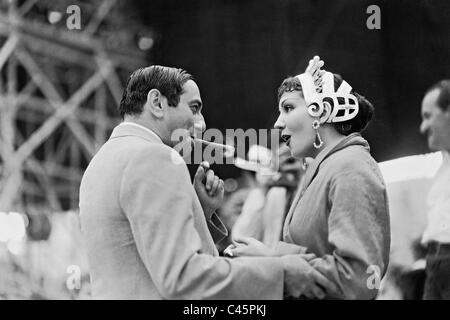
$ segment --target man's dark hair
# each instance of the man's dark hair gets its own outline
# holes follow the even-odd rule
[[[450,79],[445,79],[438,82],[432,86],[426,91],[425,95],[426,95],[437,88],[439,90],[439,94],[437,99],[437,103],[439,107],[440,107],[442,111],[446,111],[449,110],[450,106]]]
[[[152,89],[156,89],[160,91],[162,95],[166,97],[170,106],[176,107],[180,100],[180,96],[183,92],[183,85],[189,80],[193,80],[193,77],[183,69],[174,68],[156,65],[138,69],[132,73],[128,79],[119,107],[119,111],[122,118],[126,115],[134,115],[142,113],[144,104],[147,100],[148,92]]]

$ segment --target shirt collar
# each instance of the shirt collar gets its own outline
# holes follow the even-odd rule
[[[443,166],[448,167],[450,167],[450,153],[447,151],[442,151],[442,157],[443,155],[442,162]]]
[[[162,142],[162,140],[155,132],[150,129],[146,127],[141,125],[134,122],[126,121],[124,121],[120,123],[119,126],[128,126],[126,125],[137,127],[144,130],[148,132],[152,135],[156,137],[158,140]]]

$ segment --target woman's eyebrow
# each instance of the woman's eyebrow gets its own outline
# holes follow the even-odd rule
[[[281,106],[283,106],[287,103],[292,103],[291,99],[292,100],[295,100],[291,98],[287,98],[282,101],[281,102]]]

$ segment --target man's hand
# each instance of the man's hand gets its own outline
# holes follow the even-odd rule
[[[275,256],[275,252],[270,248],[263,243],[253,238],[249,237],[237,237],[233,239],[234,244],[229,245],[224,251],[224,254],[231,257],[241,257],[260,256],[258,257],[264,256],[266,257]]]
[[[253,256],[274,257],[280,257],[284,255],[298,255],[302,258],[308,262],[318,257],[312,253],[307,253],[299,254],[298,249],[293,246],[291,252],[287,252],[285,247],[284,252],[279,252],[274,249],[255,239],[250,237],[241,237],[243,236],[233,238],[233,244],[230,244],[224,251],[224,255],[231,257],[249,257]]]
[[[313,268],[307,261],[299,255],[288,255],[282,257],[285,269],[284,273],[285,293],[287,296],[291,296],[295,298],[302,296],[312,299],[316,298],[323,299],[327,294],[323,288],[330,288],[337,291],[336,285],[334,284],[318,271]]]
[[[199,166],[194,178],[194,188],[200,201],[202,207],[204,212],[207,219],[211,219],[212,214],[222,205],[224,196],[224,182],[219,177],[215,175],[213,170],[209,169],[209,163],[204,160]]]

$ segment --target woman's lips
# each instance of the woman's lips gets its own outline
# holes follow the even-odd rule
[[[286,134],[282,134],[281,139],[282,137],[282,139],[286,144],[289,148],[290,144],[291,136]]]

